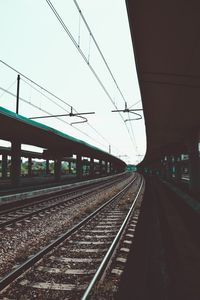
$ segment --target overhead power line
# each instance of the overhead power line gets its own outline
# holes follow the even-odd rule
[[[138,101],[129,107],[129,109],[141,102],[141,100],[138,100]]]
[[[107,62],[97,42],[87,22],[78,4],[76,0],[73,0],[76,7],[77,8],[82,19],[85,24],[87,29],[88,29],[90,35],[99,52],[101,57],[102,57],[104,64],[105,62],[106,67],[110,74],[120,94],[125,103],[127,102],[117,82]]]
[[[110,100],[116,109],[117,109],[117,107],[115,103],[110,94],[103,83],[98,75],[92,66],[89,62],[88,59],[81,49],[79,45],[76,41],[75,39],[60,16],[57,11],[53,5],[50,0],[46,0],[46,1],[49,6],[60,23],[62,27],[69,37],[85,61],[95,77]]]
[[[66,111],[66,109],[62,106],[60,105],[55,101],[49,97],[39,90],[33,86],[33,85],[22,79],[21,80],[28,85],[33,89],[43,96],[51,102],[53,103],[62,109]],[[68,110],[67,112],[69,112]]]
[[[53,5],[50,0],[46,0],[47,3],[56,17],[59,22],[64,30],[67,34],[76,48],[79,52],[84,60],[87,64],[90,69],[102,88],[109,99],[117,111],[119,109],[118,108],[109,92],[108,91],[100,78],[90,63],[88,59],[84,53],[81,49],[79,43],[77,43],[77,42],[59,14]],[[81,11],[81,10],[76,1],[74,1],[75,4],[89,32],[89,33],[93,40],[105,64],[120,93],[126,105],[127,102],[124,97],[107,63],[92,33],[87,22],[86,21]],[[133,140],[130,133],[130,132],[124,119],[120,111],[119,114],[126,128],[131,139],[132,142]]]
[[[9,85],[10,86],[6,89],[4,89],[6,90],[2,92],[0,96],[0,99],[6,92],[6,91],[10,90],[13,85],[14,87],[14,83],[15,85],[17,80],[15,79],[13,83]]]
[[[11,66],[2,60],[0,60],[0,64],[1,63],[22,77],[21,80],[50,101],[68,113],[69,113],[69,110],[67,110],[61,105],[56,101],[55,101],[44,93],[45,92],[59,101],[63,104],[71,109],[72,106],[74,111],[78,114],[78,112],[73,106],[62,99],[33,80],[29,77],[25,75],[21,72],[15,68]],[[71,126],[81,133],[88,137],[99,144],[104,147],[108,147],[90,136],[82,130],[74,126],[60,118],[59,119],[59,120]],[[21,101],[25,102],[33,107],[50,115],[49,113],[44,110],[43,110],[38,106],[31,103],[30,101],[20,98]],[[105,141],[109,145],[110,143],[106,138],[105,139],[101,133],[99,133],[88,121],[88,126]],[[7,92],[7,90],[9,89],[16,83],[16,79],[15,82],[10,85],[7,89],[1,88],[0,88],[3,92],[1,95]],[[11,95],[15,97],[17,96],[11,93],[10,95]],[[113,145],[113,147],[117,149],[118,148]]]
[[[5,65],[5,66],[9,68],[20,75],[21,76],[25,78],[27,80],[34,84],[41,89],[57,99],[58,100],[60,101],[69,107],[71,107],[71,104],[69,104],[65,101],[58,97],[53,93],[48,90],[31,79],[11,66],[3,61],[1,59],[0,61],[1,63]]]
[[[66,121],[62,119],[59,117],[57,117],[58,120],[74,128],[81,133],[97,143],[102,146],[105,147],[105,145],[95,139],[80,129],[72,125]],[[20,100],[25,103],[43,112],[44,113],[49,115],[50,117],[54,115],[52,114],[38,106],[25,99],[21,97],[19,97]],[[16,95],[14,93],[10,92],[2,87],[0,87],[0,90],[4,91],[3,92],[8,94],[14,97],[15,99],[16,97]]]

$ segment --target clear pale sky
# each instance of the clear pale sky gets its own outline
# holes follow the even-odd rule
[[[98,131],[99,135],[86,123],[72,126],[53,118],[47,119],[39,119],[38,121],[55,128],[107,151],[111,144],[111,151],[113,155],[119,156],[128,163],[136,163],[142,159],[140,155],[146,152],[146,143],[144,119],[138,121],[126,122],[131,136],[131,123],[134,134],[132,141],[129,135],[124,123],[118,113],[110,112],[115,108],[91,72],[87,65],[58,21],[45,0],[0,0],[0,34],[1,38],[0,59],[15,68],[71,105],[79,112],[89,112],[94,111],[96,115],[88,115],[89,124]],[[141,99],[138,85],[128,21],[124,0],[78,0],[79,5],[88,23],[127,102],[129,107]],[[80,47],[92,65],[119,109],[124,109],[124,101],[116,88],[95,47],[94,42],[90,41],[89,34],[72,0],[54,0],[52,2],[76,41],[80,40]],[[53,103],[21,80],[20,91],[20,97],[31,103],[52,114],[61,114],[66,113],[65,108],[69,111],[69,107],[45,93],[52,100],[60,106]],[[16,82],[17,74],[0,63],[0,87],[5,89],[16,95]],[[45,115],[45,113],[20,100],[20,114],[29,117]],[[0,90],[0,105],[15,112],[15,97]],[[65,117],[61,119],[69,123],[79,120],[76,118]],[[141,101],[132,108],[142,108]],[[123,113],[124,119],[129,119],[128,114]]]

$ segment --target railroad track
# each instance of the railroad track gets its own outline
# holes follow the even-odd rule
[[[33,200],[30,199],[31,204],[26,204],[16,208],[14,207],[0,212],[0,228],[4,227],[11,224],[15,224],[15,223],[25,219],[30,218],[36,215],[51,211],[56,209],[65,208],[70,205],[75,201],[85,198],[99,191],[115,184],[128,176],[124,175],[122,176],[105,181],[96,183],[92,185],[88,185],[81,188],[75,189],[70,192],[66,193],[66,191],[58,192],[58,195],[51,196],[47,196],[42,199],[37,201],[33,204]]]
[[[0,280],[1,295],[7,299],[37,299],[80,299],[84,292],[83,299],[86,299],[94,285],[99,279],[102,273],[105,269],[116,246],[121,238],[123,232],[129,221],[136,202],[144,184],[143,178],[139,183],[136,196],[131,204],[121,205],[123,198],[128,192],[133,183],[136,179],[134,178],[125,188],[71,229],[66,232],[30,258]],[[127,239],[128,245],[132,244]]]
[[[92,186],[93,186],[109,182],[114,181],[120,178],[124,178],[128,176],[128,175],[127,171],[123,173],[105,177],[92,181],[80,182],[76,182],[72,184],[66,184],[61,186],[61,189],[52,191],[50,193],[49,189],[48,192],[40,195],[35,195],[32,197],[26,198],[19,200],[8,201],[6,200],[0,202],[0,207],[1,211],[0,213],[7,210],[15,209],[18,207],[20,207],[36,203],[40,203],[39,202],[49,198],[50,197],[66,194],[71,193],[76,193],[78,190],[87,189]],[[38,188],[40,190],[46,190],[46,186],[41,187],[40,185]],[[37,190],[37,187],[34,188]],[[18,193],[20,193],[19,190]],[[23,195],[23,190],[22,193]],[[1,195],[0,198],[1,200]]]

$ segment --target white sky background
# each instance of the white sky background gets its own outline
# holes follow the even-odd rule
[[[95,115],[88,115],[89,122],[105,139],[101,138],[87,123],[74,125],[91,137],[86,136],[72,127],[54,118],[44,119],[38,119],[37,121],[55,128],[107,151],[111,144],[111,153],[117,156],[121,155],[122,159],[129,163],[136,163],[142,159],[138,154],[144,154],[146,150],[146,142],[144,120],[132,121],[132,127],[134,132],[135,140],[131,141],[130,137],[124,124],[118,113],[111,113],[115,108],[97,81],[85,62],[56,18],[45,0],[0,0],[0,34],[1,38],[0,59],[12,66],[71,105],[79,112],[86,112],[95,111]],[[78,3],[120,88],[124,95],[129,107],[141,99],[138,86],[126,8],[124,0],[79,0]],[[115,86],[98,53],[93,42],[90,43],[90,63],[93,67],[114,100],[119,109],[124,109],[124,102]],[[52,2],[77,42],[79,35],[79,14],[72,0],[54,0]],[[20,89],[20,97],[52,114],[62,114],[67,112],[48,100],[21,80]],[[0,63],[0,88],[9,89],[9,92],[16,94],[16,82],[17,74]],[[89,53],[89,34],[82,20],[80,26],[80,46],[87,58]],[[29,117],[45,115],[45,113],[21,101],[20,102],[19,114]],[[0,90],[0,105],[15,112],[16,99]],[[67,106],[45,93],[50,98],[69,111]],[[62,119],[70,123],[78,118],[63,117]],[[141,102],[132,108],[142,108]],[[130,122],[126,122],[128,127],[131,135]],[[128,119],[128,114],[123,113],[124,119]]]

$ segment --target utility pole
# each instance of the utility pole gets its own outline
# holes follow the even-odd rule
[[[109,154],[111,154],[111,145],[109,145]]]
[[[16,114],[18,114],[19,110],[19,96],[20,82],[20,76],[18,73],[17,80],[17,89],[16,104]]]

